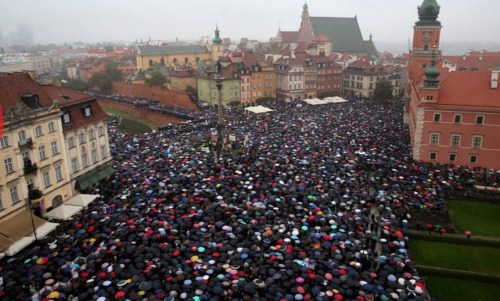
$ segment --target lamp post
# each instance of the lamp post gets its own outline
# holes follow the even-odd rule
[[[223,133],[224,129],[223,118],[222,95],[223,79],[221,75],[222,67],[219,60],[216,65],[216,72],[214,80],[215,78],[216,85],[218,92],[218,122],[216,127],[217,133],[217,137],[216,150],[217,154],[216,157],[219,156],[221,151],[223,147]]]
[[[38,192],[36,192],[31,190],[29,190],[28,195],[28,200],[27,198],[29,213],[30,211],[30,215],[35,241],[35,248],[37,248],[38,244],[38,239],[36,231],[36,228],[33,216],[33,199],[35,196],[34,194]],[[36,196],[37,200],[40,196],[38,195],[37,195]]]

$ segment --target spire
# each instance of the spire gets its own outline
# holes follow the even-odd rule
[[[308,6],[305,0],[303,7],[303,10],[306,11],[308,10]]]
[[[431,62],[431,66],[427,67],[424,72],[425,76],[424,81],[424,87],[431,87],[438,88],[439,86],[439,79],[440,71],[436,66],[436,64],[435,49],[432,54]]]
[[[314,34],[313,30],[312,25],[308,11],[308,7],[307,4],[304,4],[302,15],[301,25],[300,26],[299,33],[298,42],[303,43],[310,43],[312,42],[314,38]]]
[[[415,24],[435,24],[439,26],[440,22],[436,20],[439,14],[440,8],[436,0],[424,0],[421,6],[418,7],[419,22],[418,20]]]
[[[218,24],[216,24],[215,36],[213,40],[212,39],[213,44],[220,44],[222,43],[222,39],[220,38],[219,33]]]
[[[370,33],[369,40],[372,41],[372,33]]]

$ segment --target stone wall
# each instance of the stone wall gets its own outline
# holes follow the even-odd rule
[[[155,112],[148,111],[146,107],[141,107],[137,108],[132,105],[117,102],[108,100],[99,99],[98,102],[101,107],[114,109],[127,112],[131,114],[134,118],[138,119],[149,120],[159,124],[164,125],[171,123],[172,124],[176,124],[184,122],[185,120],[178,118]]]
[[[174,91],[165,90],[159,87],[150,87],[143,85],[131,84],[123,82],[113,82],[112,94],[114,93],[130,97],[140,97],[150,99],[158,99],[160,103],[166,105],[170,106],[175,107],[185,108],[190,110],[199,111],[198,107],[190,100],[188,95],[186,92]]]

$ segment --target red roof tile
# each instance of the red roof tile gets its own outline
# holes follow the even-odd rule
[[[474,68],[477,71],[487,71],[496,67],[500,65],[500,52],[486,52],[472,51],[462,56],[443,56],[443,59],[456,65],[456,71],[460,70],[464,68],[467,71],[473,71]]]
[[[331,42],[331,40],[329,38],[322,34],[318,35],[320,36],[316,36],[314,40],[317,42]]]
[[[500,89],[491,89],[491,72],[454,71],[454,72],[446,73],[440,77],[441,81],[440,82],[441,87],[438,100],[439,104],[455,105],[460,106],[466,106],[491,107],[500,108]]]
[[[65,124],[63,122],[63,131],[66,132],[107,119],[109,116],[102,110],[95,97],[73,90],[50,85],[43,85],[42,88],[52,98],[56,100],[62,111],[70,113],[72,122]],[[81,109],[86,105],[90,105],[92,114],[90,117],[85,117]]]
[[[280,31],[281,39],[282,37],[282,42],[287,43],[294,43],[298,41],[299,33],[298,31]]]
[[[18,72],[14,73],[0,73],[0,103],[2,106],[4,112],[18,104],[26,104],[21,98],[20,95],[25,94],[35,94],[38,96],[40,107],[50,107],[53,102],[50,96],[44,91],[40,85],[36,82],[26,73]]]

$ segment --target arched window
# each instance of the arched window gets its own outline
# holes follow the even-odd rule
[[[153,65],[153,61],[151,58],[149,61],[149,66],[152,66]]]
[[[52,208],[55,208],[59,206],[63,203],[62,197],[59,195],[55,197],[54,197],[52,201]]]

